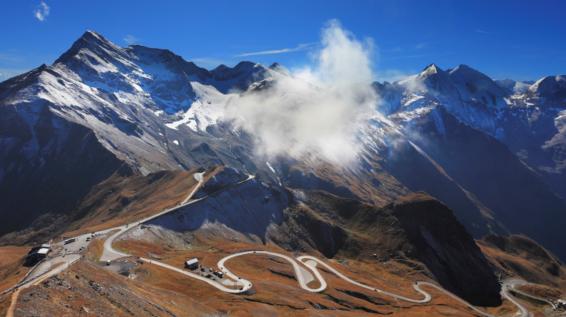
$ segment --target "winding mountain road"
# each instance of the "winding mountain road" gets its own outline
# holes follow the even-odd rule
[[[0,295],[6,294],[13,291],[12,296],[12,301],[7,314],[12,317],[20,291],[33,285],[36,285],[42,281],[63,271],[79,260],[82,257],[80,253],[85,250],[90,242],[91,234],[84,234],[73,238],[75,241],[71,244],[65,244],[64,240],[54,245],[62,249],[62,253],[58,256],[49,258],[40,263],[31,270],[22,280],[12,287],[0,293]],[[105,241],[102,257],[104,261],[120,258],[128,255],[113,249],[111,246],[114,239],[136,225],[153,219],[198,201],[205,198],[189,201],[204,182],[204,173],[196,173],[192,175],[198,183],[182,202],[176,206],[141,220],[134,223],[95,232],[96,235],[103,235],[116,230],[119,230]],[[227,288],[224,291],[230,292],[231,290]]]
[[[60,273],[67,269],[71,265],[80,259],[80,256],[73,256],[75,257],[70,257],[70,261],[62,261],[57,263],[48,271],[43,274],[31,279],[27,280],[16,287],[14,287],[14,293],[12,293],[10,305],[6,313],[6,317],[13,317],[15,312],[17,303],[17,299],[21,291],[24,289],[34,285],[37,285],[48,278]]]
[[[295,258],[279,253],[260,250],[253,250],[235,253],[220,259],[217,265],[220,271],[224,273],[225,277],[231,280],[235,287],[231,288],[222,283],[162,262],[141,257],[142,261],[162,267],[204,282],[224,292],[235,294],[245,293],[252,288],[253,284],[248,280],[238,276],[229,270],[226,266],[226,262],[239,256],[254,255],[264,255],[282,259],[291,264],[300,287],[309,292],[316,293],[324,291],[328,285],[318,269],[320,266],[345,281],[356,286],[373,291],[385,296],[412,303],[423,304],[432,301],[432,295],[421,287],[435,288],[461,303],[480,315],[487,317],[496,317],[474,306],[438,285],[424,281],[415,282],[412,287],[423,297],[415,299],[363,284],[348,277],[316,257],[305,255]],[[105,241],[103,254],[101,258],[102,261],[110,261],[131,255],[113,249],[112,245],[115,239],[136,226],[178,209],[207,198],[206,196],[190,201],[189,200],[202,184],[202,177],[199,183],[182,204],[142,220],[116,228],[120,231],[113,234]],[[512,302],[518,309],[518,317],[531,317],[530,312],[509,293],[520,280],[509,280],[502,283],[501,295]],[[308,285],[312,280],[311,272],[319,286],[315,288]],[[232,185],[237,185],[253,179],[251,174],[248,178]],[[309,280],[304,276],[309,271]]]
[[[203,173],[196,173],[192,175],[198,183],[182,202],[176,206],[169,208],[158,213],[135,222],[99,232],[96,234],[103,234],[108,232],[118,230],[104,241],[103,254],[102,253],[100,260],[105,262],[114,260],[119,258],[131,256],[127,254],[116,250],[112,247],[114,240],[129,230],[137,226],[169,213],[177,210],[186,206],[197,202],[206,198],[204,197],[194,200],[190,200],[192,197],[198,190],[202,186],[204,179]]]
[[[307,285],[308,284],[305,280],[304,274],[300,266],[295,259],[285,255],[273,252],[265,251],[244,251],[227,256],[221,259],[217,264],[219,269],[228,277],[234,280],[240,280],[242,279],[225,267],[224,263],[233,258],[245,255],[255,254],[260,255],[268,255],[274,257],[280,258],[290,263],[294,269],[295,275],[299,284],[301,288],[310,292],[322,292],[327,286],[326,281],[321,277],[319,272],[311,267],[307,266],[314,274],[319,282],[320,282],[320,286],[317,288],[312,288]],[[251,289],[251,283],[249,283],[250,287]]]
[[[527,285],[528,283],[522,280],[514,279],[510,279],[508,284],[513,284],[513,287],[509,290],[520,295],[526,297],[530,298],[536,301],[543,302],[549,305],[554,309],[557,309],[558,307],[555,303],[549,300],[530,294],[524,292],[516,288],[513,288],[516,286]]]
[[[476,313],[486,317],[496,317],[474,306],[438,285],[429,282],[419,281],[414,283],[413,287],[416,292],[422,295],[422,298],[412,298],[397,294],[375,287],[369,286],[351,279],[323,261],[313,256],[305,255],[295,258],[279,253],[260,250],[254,250],[235,253],[218,260],[217,266],[227,279],[232,280],[232,287],[228,287],[214,279],[207,278],[201,275],[158,261],[142,257],[138,258],[143,262],[161,267],[204,282],[226,293],[238,294],[245,293],[251,289],[253,285],[250,281],[236,275],[226,267],[226,262],[237,257],[251,255],[262,255],[282,259],[289,263],[293,268],[299,286],[309,292],[318,293],[323,291],[329,286],[317,267],[322,267],[339,278],[355,286],[403,301],[419,304],[424,304],[432,301],[432,295],[421,287],[422,286],[436,289],[465,305]],[[104,242],[103,252],[100,261],[111,261],[121,258],[130,256],[130,255],[114,249],[112,245],[115,240],[131,229],[146,222],[207,198],[208,196],[190,200],[203,184],[203,173],[198,173],[193,175],[198,182],[195,187],[179,205],[138,221],[117,227],[96,232],[97,235],[104,234],[114,231]],[[79,255],[73,255],[56,265],[52,266],[50,270],[41,274],[36,274],[32,279],[22,282],[15,286],[12,303],[8,311],[9,317],[14,314],[16,299],[21,289],[34,285],[64,270],[79,259]],[[518,309],[516,316],[523,317],[532,317],[531,313],[511,295],[509,291],[515,291],[514,286],[527,284],[527,282],[516,279],[509,279],[502,282],[501,296],[513,303]],[[229,186],[233,186],[246,182],[254,178],[252,174],[246,179]],[[314,288],[309,286],[312,281],[317,281],[319,286]],[[541,299],[548,303],[552,304],[552,302]],[[79,241],[84,237],[78,236]]]
[[[346,276],[318,258],[306,255],[297,257],[296,260],[288,256],[278,253],[266,251],[245,251],[226,256],[218,262],[218,268],[232,279],[242,279],[226,268],[225,262],[236,257],[248,255],[266,255],[284,259],[291,264],[300,287],[305,290],[311,292],[321,292],[326,289],[327,283],[320,273],[316,266],[320,265],[328,271],[345,281],[356,286],[363,288],[403,301],[420,304],[424,304],[432,301],[432,295],[421,288],[424,286],[434,288],[442,292],[466,306],[470,309],[479,314],[486,317],[496,317],[496,316],[485,312],[438,285],[424,281],[418,281],[413,284],[413,288],[424,297],[420,299],[411,298],[390,292],[358,282]],[[514,279],[504,280],[502,286],[501,295],[512,302],[519,309],[515,316],[522,317],[532,317],[531,313],[508,292],[518,285],[529,284],[525,281]],[[319,288],[311,288],[305,282],[299,264],[300,263],[310,269],[320,284]]]
[[[318,272],[316,265],[319,265],[323,266],[324,268],[340,278],[350,283],[359,287],[378,292],[378,293],[392,297],[396,299],[414,303],[428,303],[431,299],[431,295],[424,291],[420,289],[418,283],[414,285],[415,290],[425,296],[421,299],[414,299],[406,297],[385,291],[378,288],[369,286],[358,282],[349,278],[332,267],[319,259],[312,256],[301,256],[296,259],[307,266],[312,262],[316,263],[309,266]],[[418,282],[423,283],[425,282]]]
[[[121,258],[131,256],[113,248],[113,242],[122,235],[133,228],[144,223],[202,200],[206,199],[208,195],[197,199],[189,200],[198,190],[203,185],[203,173],[196,173],[194,178],[199,182],[196,186],[182,203],[177,206],[167,209],[159,213],[135,222],[111,229],[112,230],[118,230],[105,240],[102,254],[100,260],[105,262],[115,260]],[[252,283],[246,280],[237,277],[233,279],[235,288],[230,288],[219,282],[199,275],[156,260],[140,257],[139,259],[143,262],[156,265],[176,272],[204,282],[215,287],[220,290],[229,293],[242,293],[247,291],[252,287]],[[231,185],[238,185],[254,179],[255,175],[249,175],[246,179]]]

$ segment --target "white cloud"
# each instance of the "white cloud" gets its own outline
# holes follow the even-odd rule
[[[236,57],[245,57],[252,56],[271,55],[282,54],[301,51],[307,50],[315,45],[315,43],[304,43],[296,46],[297,47],[289,48],[277,49],[260,51],[252,52],[247,52],[236,55]]]
[[[50,12],[50,8],[45,1],[40,1],[39,5],[37,7],[34,11],[34,15],[36,19],[37,19],[41,22],[45,21],[45,19],[49,16]]]
[[[289,76],[282,75],[277,78],[271,88],[257,92],[244,94],[227,106],[226,117],[238,127],[252,135],[255,141],[257,154],[268,159],[283,157],[318,162],[324,161],[343,166],[349,165],[357,158],[359,150],[358,133],[368,122],[369,118],[374,114],[378,98],[371,86],[374,76],[370,57],[372,46],[369,41],[360,42],[350,33],[342,28],[338,22],[332,21],[322,32],[322,47],[314,56],[313,65],[292,71]]]
[[[128,34],[123,38],[123,41],[128,45],[132,45],[138,43],[140,40],[136,37],[134,35]]]

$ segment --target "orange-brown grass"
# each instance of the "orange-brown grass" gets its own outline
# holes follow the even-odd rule
[[[29,268],[22,266],[24,258],[29,250],[29,247],[13,246],[0,247],[0,292],[5,290],[17,284],[25,275],[29,270]],[[11,303],[11,298],[12,292],[0,297],[0,315],[4,317]]]
[[[517,308],[514,304],[507,300],[503,299],[502,305],[501,305],[497,307],[491,307],[485,308],[485,311],[496,316],[512,316],[517,312]]]
[[[128,223],[153,215],[178,204],[184,200],[197,184],[193,176],[194,171],[166,171],[141,177],[137,175],[126,177],[115,176],[96,186],[78,208],[78,212],[86,215],[71,225],[70,230],[62,236],[74,236],[85,233],[107,229]]]
[[[481,250],[489,261],[501,272],[508,276],[513,276],[522,278],[532,283],[536,283],[556,288],[566,292],[566,268],[562,265],[559,269],[559,275],[551,275],[545,268],[548,263],[542,263],[540,259],[530,259],[528,253],[521,250],[517,250],[521,254],[511,254],[489,245],[480,239],[477,243]]]
[[[0,296],[0,316],[5,316],[11,304],[11,297],[12,293],[9,293],[2,296]]]
[[[518,250],[522,255],[508,253],[492,246],[480,240],[478,245],[489,261],[501,272],[505,275],[522,278],[532,283],[543,283],[538,285],[522,286],[518,289],[523,290],[527,293],[544,298],[551,299],[558,294],[562,293],[566,286],[566,279],[562,277],[552,275],[544,269],[538,261],[534,259],[530,259],[527,253],[522,250]],[[545,310],[549,309],[549,305],[537,303],[530,301],[519,299],[520,302],[532,312],[536,316],[545,316]],[[504,303],[501,307],[489,309],[489,312],[497,315],[510,314],[516,312],[517,308],[508,301],[504,301]],[[560,271],[565,272],[563,266]]]
[[[0,248],[0,292],[13,286],[28,272],[29,268],[22,266],[25,256],[29,250],[29,247],[13,246],[5,246]]]
[[[532,284],[522,285],[516,288],[526,293],[542,298],[550,300],[556,300],[562,298],[563,293],[561,290],[554,288],[542,285]]]
[[[254,294],[238,295],[225,294],[202,282],[170,272],[178,278],[168,279],[145,279],[144,281],[164,288],[186,293],[191,298],[198,298],[223,311],[229,311],[236,316],[240,314],[244,316],[254,309],[259,316],[269,314],[296,316],[311,316],[315,315],[334,316],[346,315],[357,316],[376,314],[389,314],[401,316],[444,315],[475,316],[472,312],[462,304],[434,289],[429,290],[434,298],[432,302],[425,305],[413,304],[396,300],[353,285],[321,269],[323,275],[329,285],[328,289],[319,294],[307,292],[299,287],[290,264],[281,259],[262,255],[247,255],[232,259],[225,265],[234,273],[254,283]],[[294,255],[272,244],[262,245],[239,242],[209,240],[204,243],[196,243],[191,250],[177,250],[143,241],[126,241],[115,242],[117,247],[134,255],[147,257],[156,256],[163,262],[182,268],[185,260],[192,257],[197,257],[203,266],[216,268],[218,260],[229,254],[244,250],[267,250],[285,254],[294,258]],[[417,298],[422,297],[412,289],[413,278],[421,280],[426,278],[418,273],[409,279],[401,275],[409,269],[400,263],[390,263],[386,265],[376,262],[362,262],[349,259],[342,264],[332,260],[326,260],[329,264],[346,275],[363,283],[410,297]],[[165,270],[145,263],[143,268],[151,272]],[[309,285],[316,288],[317,281]]]
[[[299,163],[291,169],[296,169],[304,172],[305,171],[313,172],[318,176],[340,186],[347,188],[365,201],[371,202],[377,206],[383,206],[400,196],[408,193],[408,191],[404,186],[400,184],[398,180],[387,173],[383,172],[383,167],[378,163],[374,161],[368,163],[374,171],[373,177],[378,180],[379,186],[367,186],[367,180],[360,180],[359,178],[347,173],[345,173],[331,164],[321,163],[313,170],[311,166],[307,162]]]
[[[92,240],[87,248],[87,249],[85,253],[85,257],[90,260],[96,262],[99,260],[103,252],[104,246],[104,241],[105,237],[99,237]]]
[[[19,302],[16,309],[17,315],[32,315],[40,310],[42,316],[173,316],[205,316],[216,311],[188,297],[179,297],[180,294],[172,290],[157,287],[145,282],[131,279],[105,269],[88,261],[82,260],[77,263],[67,270],[43,282],[39,285],[23,290],[19,297]],[[157,279],[174,280],[179,276],[167,276],[168,271]],[[145,268],[141,267],[139,272],[143,272]]]

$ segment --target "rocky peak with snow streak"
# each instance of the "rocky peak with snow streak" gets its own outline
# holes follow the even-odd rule
[[[0,180],[8,175],[15,180],[21,179],[16,163],[47,180],[60,170],[43,168],[44,161],[59,162],[59,153],[70,153],[69,148],[86,149],[66,158],[73,166],[91,156],[95,163],[101,156],[108,161],[108,174],[124,163],[135,172],[147,173],[158,170],[220,165],[231,166],[283,185],[300,188],[323,188],[330,192],[360,197],[380,203],[411,188],[418,190],[419,181],[426,185],[440,181],[444,186],[435,193],[444,200],[456,197],[450,203],[459,208],[464,204],[472,214],[504,212],[497,209],[504,199],[474,196],[479,190],[468,192],[468,186],[481,189],[474,181],[478,177],[461,174],[462,178],[453,177],[471,165],[452,164],[452,169],[446,169],[454,159],[453,153],[463,153],[467,142],[493,145],[481,151],[482,161],[494,162],[492,149],[507,146],[527,164],[542,175],[559,175],[549,181],[557,192],[566,193],[562,179],[566,159],[563,155],[564,135],[557,134],[555,126],[562,126],[566,117],[541,106],[540,100],[549,94],[560,96],[561,78],[539,81],[531,96],[511,93],[481,73],[463,65],[446,71],[434,64],[401,82],[373,84],[382,99],[381,111],[359,135],[361,147],[360,168],[345,171],[329,166],[314,173],[315,162],[268,162],[254,154],[253,137],[221,120],[225,105],[244,94],[270,89],[280,76],[286,76],[286,71],[278,65],[267,68],[251,62],[243,62],[232,68],[222,65],[210,71],[185,60],[171,51],[135,45],[122,48],[93,32],[87,32],[51,66],[43,66],[0,84]],[[452,150],[438,145],[438,153],[426,154],[427,148],[410,137],[427,135],[410,130],[425,118],[426,132],[438,137],[427,139],[441,144],[455,138]],[[403,140],[410,163],[392,164],[398,143],[395,137]],[[538,202],[549,201],[549,192],[540,184],[542,195],[532,198]],[[405,171],[418,163],[424,175]],[[517,160],[516,169],[524,172],[528,168]],[[517,188],[518,195],[528,197],[529,192]],[[444,156],[452,158],[450,162],[434,161]],[[472,135],[461,142],[457,135]],[[38,171],[29,169],[27,165],[37,166]],[[13,187],[13,182],[3,184],[8,188]],[[90,143],[81,145],[87,137]],[[45,183],[46,188],[57,187]],[[70,135],[81,136],[73,140]]]
[[[530,86],[528,90],[530,95],[540,98],[545,103],[551,103],[562,106],[566,106],[566,75],[560,75],[556,76],[547,76],[540,79]]]
[[[462,99],[467,102],[483,104],[490,108],[503,109],[506,105],[506,104],[503,98],[506,96],[506,92],[500,87],[490,78],[486,75],[466,65],[460,65],[455,68],[450,70],[449,73],[450,78],[457,88]]]
[[[382,108],[387,115],[409,126],[413,120],[435,113],[432,109],[442,107],[461,122],[483,132],[505,144],[524,161],[540,173],[555,191],[566,197],[566,186],[562,184],[566,169],[566,156],[563,150],[566,146],[565,129],[566,116],[563,111],[566,104],[566,76],[547,76],[533,83],[510,80],[494,81],[488,76],[466,65],[460,65],[452,69],[444,70],[432,63],[420,73],[393,83],[375,83],[374,87],[382,99]],[[442,119],[434,116],[436,126],[443,126]],[[452,133],[449,129],[439,129],[444,133]]]
[[[135,45],[123,48],[92,31],[87,31],[51,66],[45,65],[0,84],[0,96],[3,104],[16,106],[20,114],[26,117],[26,122],[32,127],[39,118],[35,114],[44,108],[60,117],[91,129],[103,145],[117,156],[143,172],[187,165],[187,154],[176,150],[182,143],[190,147],[190,143],[178,141],[187,137],[185,133],[172,131],[168,124],[183,118],[187,124],[193,119],[193,124],[186,127],[199,131],[217,120],[216,111],[205,105],[225,99],[224,94],[231,91],[244,91],[254,82],[269,76],[268,69],[252,62],[243,62],[232,68],[224,66],[212,72],[201,68],[168,50],[151,48]],[[196,102],[199,106],[197,111],[189,111]]]

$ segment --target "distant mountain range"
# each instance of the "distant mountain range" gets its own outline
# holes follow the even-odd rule
[[[0,226],[1,243],[13,242],[14,232],[42,228],[43,235],[28,235],[18,243],[37,241],[61,231],[78,216],[73,212],[93,187],[117,173],[143,175],[162,170],[177,170],[225,165],[241,172],[257,174],[260,180],[271,187],[299,190],[322,190],[331,194],[382,207],[411,192],[425,191],[451,208],[460,222],[477,238],[490,233],[523,233],[538,241],[560,257],[566,259],[566,114],[566,76],[548,76],[533,83],[508,80],[496,81],[464,64],[445,71],[433,63],[420,73],[397,82],[372,83],[381,100],[375,107],[384,115],[371,118],[369,126],[358,134],[364,148],[359,159],[359,168],[344,170],[325,163],[315,165],[290,159],[266,162],[254,155],[252,138],[223,120],[223,109],[232,98],[270,88],[270,83],[290,74],[277,64],[267,67],[251,62],[242,62],[232,68],[222,65],[212,70],[201,68],[170,51],[135,45],[123,49],[96,33],[88,31],[51,66],[43,65],[31,71],[0,83],[0,212],[4,220]]]

